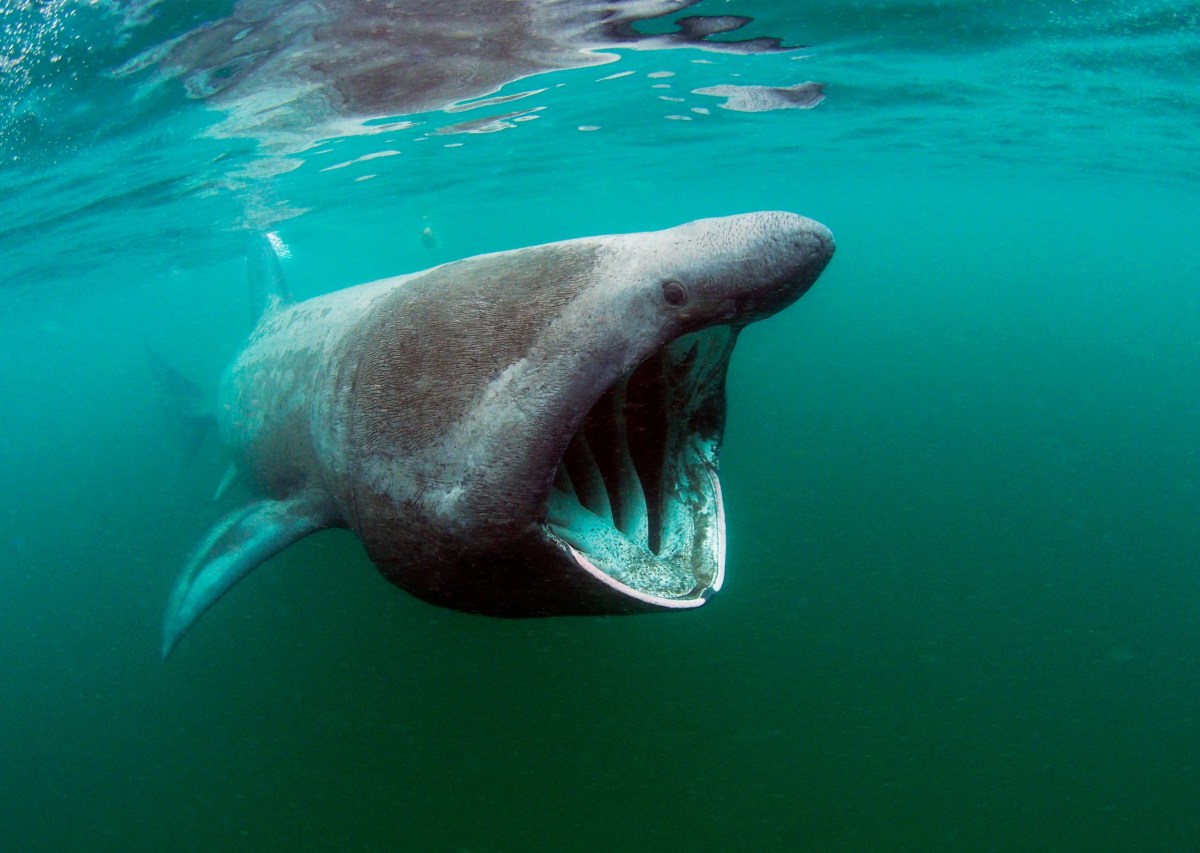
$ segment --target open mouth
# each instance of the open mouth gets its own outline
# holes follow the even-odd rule
[[[581,568],[627,595],[657,606],[677,608],[698,606],[722,585],[725,553],[724,515],[717,466],[725,414],[724,381],[737,332],[729,326],[716,326],[680,337],[621,377],[589,411],[558,466],[547,506],[547,531],[567,548]]]

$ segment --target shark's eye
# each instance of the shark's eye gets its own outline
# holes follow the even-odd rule
[[[687,303],[688,299],[688,295],[686,289],[679,281],[673,280],[667,280],[662,283],[663,297],[667,304],[673,307],[681,307]]]

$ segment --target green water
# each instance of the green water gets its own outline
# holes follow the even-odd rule
[[[508,85],[505,93],[545,87],[535,119],[498,133],[423,137],[429,126],[340,139],[291,157],[293,169],[256,154],[254,141],[207,136],[212,111],[144,78],[101,75],[149,46],[229,9],[220,2],[186,7],[1,3],[8,50],[0,180],[0,548],[0,850],[331,850],[497,851],[951,850],[1200,850],[1200,258],[1199,3],[703,2],[699,12],[754,15],[750,30],[811,46],[797,54],[734,56],[691,49],[623,51],[612,65],[561,71]],[[200,381],[213,381],[249,327],[242,249],[250,229],[272,226],[292,251],[284,272],[300,297],[485,251],[575,236],[663,227],[704,216],[777,207],[823,220],[838,236],[838,255],[815,288],[788,311],[746,331],[733,358],[721,472],[729,523],[728,573],[722,593],[693,613],[505,622],[432,608],[384,582],[348,532],[327,532],[295,545],[248,578],[199,623],[167,663],[158,659],[160,620],[172,580],[202,530],[246,493],[211,502],[226,461],[211,441],[176,482],[179,438],[147,350]],[[737,114],[690,90],[729,82],[784,85],[822,80],[828,99],[814,109]],[[324,169],[389,149],[400,154]]]

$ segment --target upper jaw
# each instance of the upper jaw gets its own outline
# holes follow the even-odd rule
[[[724,421],[724,378],[737,333],[731,326],[718,326],[681,336],[619,379],[590,410],[557,467],[546,508],[545,532],[565,551],[578,568],[624,596],[650,606],[672,608],[699,606],[723,582],[725,551],[724,511],[717,466]]]

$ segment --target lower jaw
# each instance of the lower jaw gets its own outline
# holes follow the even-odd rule
[[[524,537],[493,550],[452,553],[434,548],[425,559],[413,559],[410,552],[403,560],[376,559],[377,566],[386,579],[408,593],[432,605],[471,614],[503,618],[537,618],[572,616],[627,615],[678,611],[702,606],[720,586],[720,574],[713,583],[694,589],[690,595],[674,598],[654,594],[616,580],[589,556],[542,528],[534,528]]]
[[[567,550],[579,568],[601,584],[622,595],[653,608],[684,609],[700,606],[722,587],[724,575],[725,553],[724,511],[719,481],[714,470],[707,467],[698,475],[706,484],[694,491],[692,508],[697,509],[678,530],[671,553],[655,555],[624,540],[625,544],[612,546],[607,553],[595,554],[595,547],[585,550],[568,541],[571,532],[551,529],[548,533]]]

